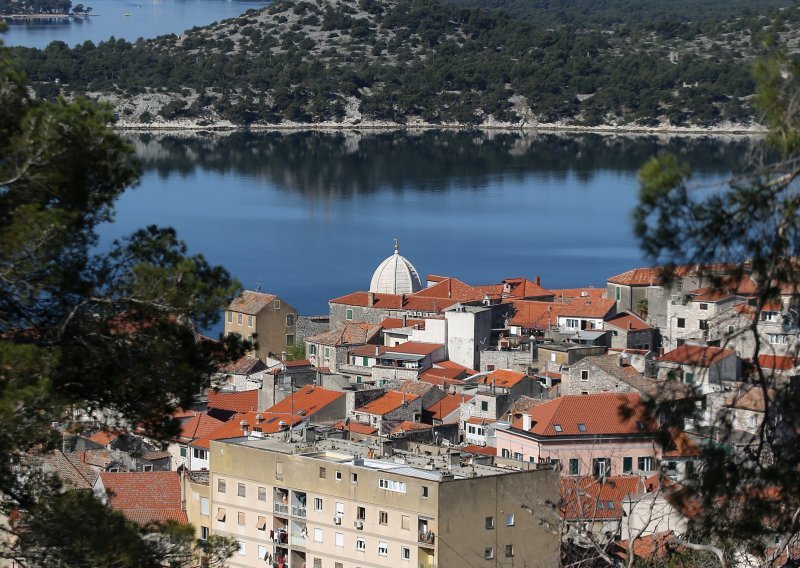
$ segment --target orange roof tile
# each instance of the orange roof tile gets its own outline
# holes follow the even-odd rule
[[[307,385],[268,409],[266,412],[276,414],[292,413],[301,416],[308,417],[313,415],[321,410],[333,402],[345,396],[344,392],[330,390],[320,387],[312,385]]]
[[[224,424],[225,423],[204,413],[197,412],[182,423],[179,437],[185,440],[189,441],[206,436]]]
[[[418,378],[419,381],[426,382],[433,385],[441,387],[445,390],[451,386],[464,386],[464,381],[459,379],[442,376],[433,373],[434,369],[430,369],[422,373]],[[443,370],[438,370],[445,374],[450,372]]]
[[[359,412],[382,416],[401,407],[405,403],[409,402],[418,398],[416,395],[392,391],[388,391],[382,396],[355,410]]]
[[[553,295],[552,291],[547,290],[538,284],[523,277],[517,277],[515,278],[508,278],[503,280],[503,284],[509,286],[509,290],[508,294],[510,297],[523,298],[528,298],[548,296],[552,296]]]
[[[496,456],[497,452],[495,447],[487,446],[467,445],[463,447],[462,446],[461,451],[475,454],[479,454],[492,456]]]
[[[527,376],[525,373],[521,372],[504,369],[498,369],[485,376],[479,378],[477,382],[486,385],[492,385],[503,388],[510,388],[512,387],[521,381]]]
[[[609,282],[615,284],[633,286],[641,286],[660,285],[661,279],[662,268],[658,267],[652,268],[636,268],[611,277],[606,280]]]
[[[374,435],[378,430],[370,425],[350,420],[346,425],[344,421],[337,422],[333,427],[338,430],[343,430],[353,432],[364,435]]]
[[[616,308],[616,301],[612,299],[589,299],[579,298],[573,300],[568,303],[563,303],[559,315],[563,317],[603,318]]]
[[[228,421],[205,437],[194,440],[190,446],[208,449],[212,440],[220,440],[243,437],[244,433],[241,422],[246,421],[248,431],[259,429],[264,434],[273,434],[279,432],[287,427],[293,426],[303,421],[305,418],[296,414],[284,413],[278,414],[270,412],[259,412],[252,411],[245,413],[234,414]],[[259,414],[262,420],[258,419]]]
[[[417,329],[425,329],[425,319],[415,319],[407,318],[405,322],[405,327],[403,324],[403,318],[386,317],[380,324],[382,329],[394,329],[417,326]]]
[[[663,453],[663,457],[694,457],[702,455],[702,451],[698,445],[683,431],[675,428],[669,428],[670,440],[670,444],[665,449]]]
[[[307,359],[301,359],[299,360],[285,361],[284,365],[288,368],[291,368],[307,366],[311,366],[311,362]]]
[[[437,420],[442,420],[460,408],[461,404],[472,399],[472,396],[470,396],[459,394],[448,394],[443,398],[428,407],[425,410],[431,414],[432,419]]]
[[[511,302],[514,308],[515,312],[513,316],[509,321],[510,325],[531,329],[544,330],[551,326],[557,325],[559,316],[562,309],[566,304],[540,301],[516,300]]]
[[[101,430],[92,435],[88,439],[103,446],[105,446],[117,439],[119,436],[119,434],[115,432],[110,432]]]
[[[266,369],[266,365],[258,358],[249,356],[244,356],[235,361],[232,361],[219,367],[219,372],[223,373],[238,374],[243,375],[256,373]]]
[[[622,393],[605,393],[586,395],[567,395],[535,406],[527,413],[531,418],[532,426],[529,433],[539,436],[582,436],[640,434],[656,432],[657,426],[646,414],[646,410],[638,394]],[[523,421],[522,417],[513,423],[514,428],[521,429]]]
[[[733,395],[726,400],[725,405],[732,408],[757,412],[765,412],[767,400],[774,400],[777,392],[771,388],[767,390],[766,397],[763,389],[759,386],[750,386],[747,390]]]
[[[800,364],[800,359],[792,356],[787,356],[764,354],[759,354],[758,359],[758,365],[765,369],[786,371],[787,370],[792,370]]]
[[[407,432],[414,431],[431,430],[435,427],[432,425],[409,421],[404,421],[390,430],[390,435],[395,435]]]
[[[373,293],[374,300],[373,307],[379,309],[417,311],[427,313],[440,313],[446,308],[457,303],[458,300],[451,298],[429,297],[416,295],[401,295],[378,293]],[[369,307],[369,292],[356,292],[330,300],[329,303],[365,307]]]
[[[331,346],[361,345],[368,343],[380,332],[381,327],[365,322],[348,322],[341,323],[334,329],[313,336],[306,339],[308,342]]]
[[[641,318],[628,312],[622,312],[605,321],[605,325],[609,325],[619,329],[628,330],[641,330],[652,329],[652,327]]]
[[[258,390],[253,390],[234,392],[220,392],[212,389],[207,392],[208,402],[208,408],[213,409],[236,412],[245,412],[258,409]]]
[[[562,299],[577,299],[581,298],[598,299],[606,298],[607,292],[607,288],[601,288],[588,287],[584,288],[553,289],[549,291],[557,298]]]
[[[241,295],[232,301],[228,309],[234,312],[239,312],[251,315],[255,315],[269,305],[272,301],[276,299],[275,295],[256,291],[244,290]]]
[[[152,472],[99,473],[108,497],[109,506],[122,511],[127,517],[141,525],[168,520],[175,520],[186,524],[186,513],[182,509],[180,476],[177,472],[156,471]]]
[[[686,365],[708,367],[715,363],[735,354],[732,350],[715,347],[684,344],[658,358],[660,361],[671,362]]]
[[[622,518],[622,501],[630,494],[644,493],[645,487],[638,476],[612,476],[600,480],[588,477],[560,477],[560,492],[561,496],[560,513],[562,518],[568,520]]]
[[[692,301],[701,302],[713,303],[733,297],[733,293],[707,288],[703,288],[694,290],[689,293],[692,297]]]
[[[441,298],[454,299],[461,302],[483,300],[485,293],[479,289],[469,285],[455,278],[447,278],[431,286],[423,289],[413,294],[414,297],[421,298]]]

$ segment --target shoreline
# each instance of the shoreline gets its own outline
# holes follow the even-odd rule
[[[192,121],[178,121],[150,123],[136,123],[119,121],[111,125],[115,130],[129,132],[262,132],[333,131],[357,131],[361,130],[380,131],[468,130],[478,131],[557,132],[583,134],[590,133],[616,135],[639,135],[734,136],[741,137],[765,135],[768,130],[760,125],[747,126],[743,125],[735,125],[716,127],[648,127],[603,125],[599,126],[579,126],[554,123],[520,124],[502,123],[474,125],[447,123],[438,124],[417,122],[408,124],[376,122],[365,122],[347,121],[340,123],[294,123],[238,125],[225,121],[202,125]]]

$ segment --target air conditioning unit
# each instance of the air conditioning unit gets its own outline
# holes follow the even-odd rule
[[[363,521],[357,520],[354,523],[355,528],[359,530],[363,530],[364,525]]]
[[[333,519],[332,518],[334,524],[339,525],[341,524],[341,517],[337,516],[334,516]]]

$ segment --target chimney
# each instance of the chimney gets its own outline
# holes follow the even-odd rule
[[[368,292],[368,307],[373,307],[374,305],[375,296],[374,292]]]
[[[540,286],[540,276],[535,276],[534,280],[534,284],[538,286]]]
[[[628,322],[628,329],[629,331],[632,330],[632,322]]]
[[[377,344],[375,347],[375,355],[377,358],[380,354],[380,348]]]
[[[249,434],[248,429],[248,425],[247,421],[243,419],[243,420],[240,421],[240,425],[242,429],[243,435],[246,438]]]
[[[407,314],[403,314],[402,321],[402,327],[406,327],[407,325]]]
[[[528,414],[523,414],[522,417],[522,429],[526,431],[530,431],[532,425],[531,422],[531,416]]]

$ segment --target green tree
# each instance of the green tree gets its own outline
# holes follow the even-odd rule
[[[763,420],[752,439],[736,440],[730,423],[723,417],[711,427],[711,442],[703,452],[705,464],[684,495],[702,512],[693,522],[687,540],[706,543],[724,563],[730,550],[752,553],[771,566],[800,536],[800,496],[796,475],[800,465],[800,439],[797,435],[800,396],[769,369],[760,365],[759,355],[772,353],[760,329],[761,311],[787,295],[792,299],[788,319],[782,323],[788,331],[798,333],[797,300],[800,296],[800,184],[800,58],[776,49],[769,57],[758,62],[754,71],[758,86],[757,105],[771,131],[753,163],[741,175],[728,182],[711,186],[692,182],[690,170],[673,155],[653,157],[641,170],[640,202],[635,211],[635,230],[645,251],[653,261],[668,266],[696,265],[714,290],[728,291],[752,276],[753,289],[750,304],[752,312],[741,325],[728,331],[725,341],[748,340],[755,346],[750,379],[764,406]],[[797,358],[797,346],[785,354]],[[731,452],[735,442],[745,449]]]
[[[209,265],[201,255],[189,256],[172,229],[147,227],[103,250],[98,245],[97,226],[112,219],[114,201],[138,179],[129,146],[108,128],[112,113],[81,98],[69,103],[60,97],[52,102],[31,99],[23,76],[10,61],[7,50],[0,45],[0,431],[0,508],[10,519],[0,543],[0,557],[12,558],[28,566],[163,566],[163,562],[180,562],[201,553],[187,528],[151,527],[161,538],[146,537],[138,527],[87,494],[64,491],[57,479],[39,472],[31,457],[56,446],[61,439],[51,426],[54,421],[69,424],[75,417],[112,418],[118,423],[141,427],[153,437],[164,439],[177,433],[177,422],[170,416],[177,407],[187,405],[208,382],[217,364],[242,355],[244,346],[231,337],[220,343],[198,341],[195,330],[209,327],[219,316],[219,309],[237,292],[238,284],[221,268]],[[225,542],[216,547],[226,555]]]

